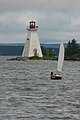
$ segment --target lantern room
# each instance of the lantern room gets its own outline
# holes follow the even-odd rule
[[[38,28],[38,26],[36,26],[36,22],[34,21],[30,21],[29,24],[28,28],[26,29],[31,30],[37,30]]]

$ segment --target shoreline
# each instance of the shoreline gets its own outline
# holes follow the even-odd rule
[[[37,58],[34,59],[30,58],[30,59],[26,57],[14,57],[6,60],[9,61],[59,61],[56,59],[35,59]],[[72,62],[76,61],[80,61],[80,60],[68,60],[64,59],[64,61],[68,61]]]

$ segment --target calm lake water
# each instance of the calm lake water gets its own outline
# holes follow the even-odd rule
[[[77,70],[80,65],[80,62],[76,62],[64,61],[63,72],[63,76],[62,80],[51,80],[49,76],[50,72],[53,71],[53,72],[56,71],[57,61],[10,61],[6,61],[6,57],[0,57],[0,120],[80,120],[80,72]]]

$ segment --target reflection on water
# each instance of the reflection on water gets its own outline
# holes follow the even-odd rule
[[[6,58],[2,57],[0,59],[0,120],[80,120],[80,73],[77,69],[80,64],[79,62],[72,62],[64,61],[63,72],[63,76],[62,80],[51,80],[49,76],[50,72],[53,71],[53,72],[56,71],[57,61],[26,61],[28,62],[22,61],[6,61]]]

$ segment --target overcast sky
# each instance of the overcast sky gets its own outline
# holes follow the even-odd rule
[[[0,0],[0,43],[9,43],[16,42],[21,43],[25,42],[27,36],[27,32],[26,27],[28,24],[30,20],[36,20],[39,27],[38,34],[39,34],[40,42],[43,43],[51,43],[63,41],[63,42],[67,42],[72,39],[75,38],[77,42],[80,42],[80,0]]]

